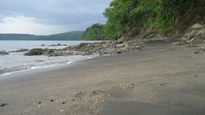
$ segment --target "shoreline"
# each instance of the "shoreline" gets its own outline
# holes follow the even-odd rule
[[[34,71],[41,71],[41,69],[46,70],[50,68],[58,68],[62,66],[62,67],[76,62],[83,61],[98,57],[99,56],[90,56],[89,58],[74,60],[76,61],[71,61],[63,63],[59,63],[47,65],[39,66],[33,66],[25,69],[21,69],[16,71],[7,72],[3,73],[0,74],[0,80],[3,79],[4,79],[11,76],[15,76],[16,73],[17,75],[23,73],[28,73]]]
[[[0,76],[2,76],[2,74],[6,75],[20,71],[29,70],[33,68],[44,66],[51,66],[60,65],[69,62],[77,61],[82,59],[83,58],[87,59],[88,58],[93,57],[92,55],[88,56],[75,55],[71,56],[50,56],[52,57],[44,56],[25,56],[25,53],[32,49],[38,48],[43,49],[61,49],[77,45],[81,43],[95,43],[99,41],[64,41],[66,42],[58,41],[40,41],[42,42],[34,41],[31,42],[27,41],[13,41],[10,43],[9,43],[10,41],[4,41],[0,43],[1,47],[0,48],[0,66],[1,64],[0,71]],[[6,45],[9,44],[14,44],[15,42],[15,45]],[[22,45],[25,44],[27,45]]]
[[[7,104],[0,108],[0,112],[4,115],[23,114],[27,115],[46,114],[55,115],[76,114],[81,115],[85,114],[89,115],[94,114],[111,115],[116,115],[128,113],[130,110],[131,114],[166,114],[168,115],[174,113],[182,115],[193,114],[197,113],[201,114],[205,113],[203,108],[205,104],[204,97],[205,97],[204,90],[205,80],[203,76],[204,74],[205,63],[204,59],[205,53],[201,51],[197,54],[193,53],[199,50],[196,48],[188,48],[184,46],[163,45],[164,44],[159,44],[146,46],[141,52],[126,53],[118,55],[99,57],[73,63],[57,68],[52,68],[36,72],[18,75],[18,77],[0,80],[0,104]]]

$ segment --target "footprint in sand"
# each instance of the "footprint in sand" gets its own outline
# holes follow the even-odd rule
[[[61,103],[64,104],[62,105],[66,104],[66,101],[65,101]]]
[[[51,99],[50,102],[54,102],[54,99]]]
[[[0,107],[4,107],[9,105],[6,103],[2,103],[0,106]]]
[[[164,86],[165,86],[165,83],[163,83],[159,85]]]
[[[199,75],[194,75],[195,78],[199,77],[197,76]]]
[[[39,100],[38,104],[42,104],[41,100],[40,102]]]

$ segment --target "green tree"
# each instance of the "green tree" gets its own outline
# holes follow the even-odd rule
[[[104,16],[108,19],[105,25],[105,32],[109,37],[113,38],[122,34],[122,32],[131,30],[134,28],[140,29],[149,28],[154,29],[158,29],[165,32],[168,31],[174,27],[178,23],[179,23],[182,18],[189,10],[193,10],[194,13],[203,12],[205,8],[205,0],[113,0],[110,4],[109,8],[105,9]]]
[[[81,40],[108,40],[109,38],[104,32],[104,25],[100,24],[95,24],[90,27],[88,27],[81,37]]]

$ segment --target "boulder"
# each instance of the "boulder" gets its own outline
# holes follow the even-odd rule
[[[203,24],[201,24],[197,23],[193,25],[186,30],[184,35],[183,36],[184,39],[189,43],[201,43],[204,39],[205,41],[205,25]]]
[[[174,45],[172,46],[176,46],[185,45],[185,43],[181,42],[174,42],[170,44]]]
[[[69,46],[65,48],[59,49],[45,49],[39,48],[33,49],[24,54],[28,56],[37,55],[55,56],[61,56],[78,55],[92,55],[97,54],[101,55],[114,54],[120,54],[129,51],[138,51],[142,49],[144,45],[144,42],[136,41],[138,40],[126,41],[122,41],[118,40],[120,41],[107,41],[92,43],[80,43],[79,45],[73,46]]]
[[[5,51],[0,51],[0,55],[8,55],[9,53]]]
[[[201,51],[205,51],[205,46],[200,46],[200,49]]]
[[[67,46],[67,44],[63,44],[57,43],[59,44],[55,44],[49,45],[49,47],[62,46]]]
[[[20,50],[10,51],[13,52],[24,52],[30,50],[28,49],[18,49]]]
[[[23,55],[30,56],[37,55],[41,55],[46,54],[44,53],[48,50],[47,49],[38,48],[32,49]]]

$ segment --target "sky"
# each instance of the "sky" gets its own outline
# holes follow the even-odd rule
[[[15,33],[28,34],[45,35],[65,32],[72,31],[80,30],[84,30],[88,27],[95,23],[99,23],[103,24],[106,22],[106,18],[103,15],[104,10],[108,7],[111,0],[0,0],[0,33]]]

